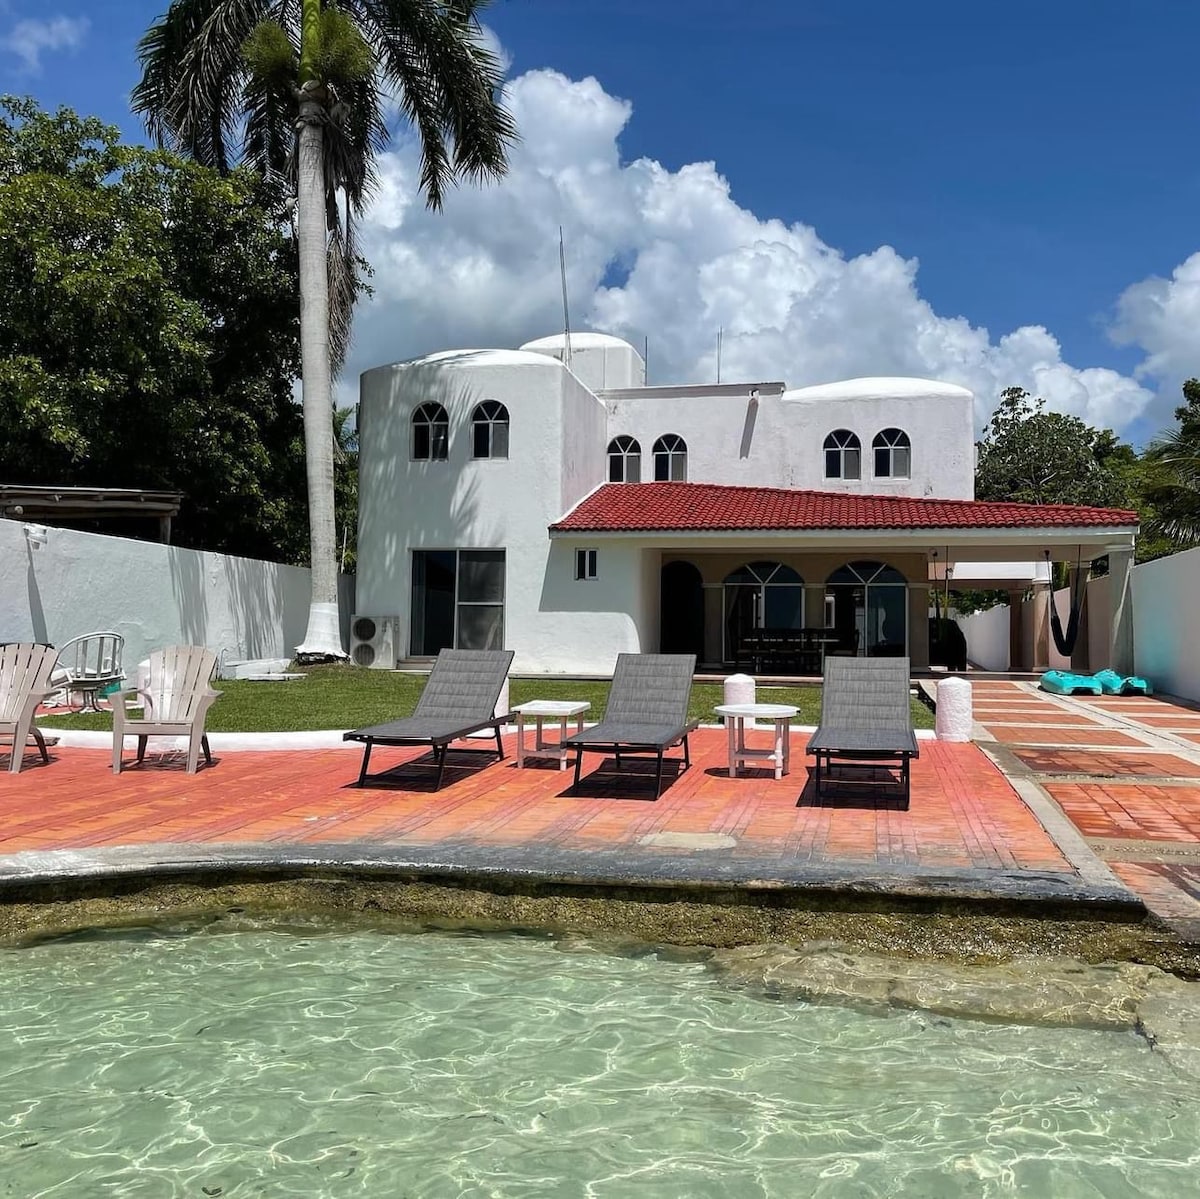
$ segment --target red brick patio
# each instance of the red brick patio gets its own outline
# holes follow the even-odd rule
[[[579,795],[570,790],[571,775],[548,767],[519,770],[512,761],[450,772],[442,791],[429,793],[428,772],[417,766],[400,773],[401,786],[355,788],[359,754],[345,751],[225,752],[212,767],[187,777],[178,754],[114,776],[106,752],[59,748],[49,766],[29,764],[19,776],[0,775],[0,854],[29,850],[179,842],[296,843],[367,841],[492,846],[533,843],[575,850],[625,848],[648,854],[669,852],[654,842],[659,834],[723,834],[734,841],[723,853],[782,862],[851,862],[889,866],[1072,872],[1071,865],[994,765],[974,746],[921,741],[921,758],[913,765],[911,810],[901,811],[887,798],[848,797],[817,807],[811,797],[799,752],[791,776],[777,782],[764,770],[731,780],[726,771],[724,733],[703,729],[693,736],[693,765],[653,800],[651,779],[640,773],[622,780],[586,774]],[[378,767],[420,759],[420,751],[377,751]],[[671,853],[687,852],[687,836],[668,838]]]

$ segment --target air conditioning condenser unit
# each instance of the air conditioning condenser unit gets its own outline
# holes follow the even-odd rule
[[[399,639],[399,618],[394,616],[381,616],[354,615],[351,624],[350,651],[351,660],[355,665],[377,669],[396,669]]]

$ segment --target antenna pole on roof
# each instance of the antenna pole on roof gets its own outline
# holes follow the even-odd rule
[[[566,271],[564,238],[561,224],[559,228],[560,271],[564,316],[564,362],[567,367],[571,367],[572,356]]]
[[[723,328],[719,326],[717,334],[716,371],[716,380],[718,384],[721,382],[721,366],[722,350]]]
[[[648,354],[648,335],[644,335],[643,371],[643,384],[649,387]]]

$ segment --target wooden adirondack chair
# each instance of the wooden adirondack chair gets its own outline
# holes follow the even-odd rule
[[[148,737],[153,735],[188,736],[187,773],[196,773],[201,747],[209,766],[212,761],[204,725],[208,709],[221,693],[211,689],[210,682],[217,665],[216,655],[203,647],[174,646],[152,652],[150,657],[147,685],[144,689],[125,689],[112,694],[114,731],[113,773],[121,773],[124,736],[138,736],[137,762],[143,762]],[[144,717],[132,719],[126,715],[126,698],[138,694],[144,699]]]
[[[44,762],[49,763],[49,758],[44,738],[33,722],[33,715],[37,707],[53,690],[49,679],[58,657],[57,651],[51,646],[27,643],[12,643],[0,646],[0,735],[12,735],[9,771],[15,774],[21,770],[27,738],[32,733]]]

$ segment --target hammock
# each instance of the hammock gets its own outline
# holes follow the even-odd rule
[[[1073,652],[1078,639],[1082,609],[1086,594],[1086,581],[1080,568],[1082,555],[1077,551],[1077,567],[1071,587],[1069,613],[1065,634],[1062,626],[1054,596],[1053,582],[1051,582],[1049,599],[1051,632],[1058,652],[1063,656],[1069,658]],[[1048,565],[1050,560],[1050,551],[1044,552]]]

